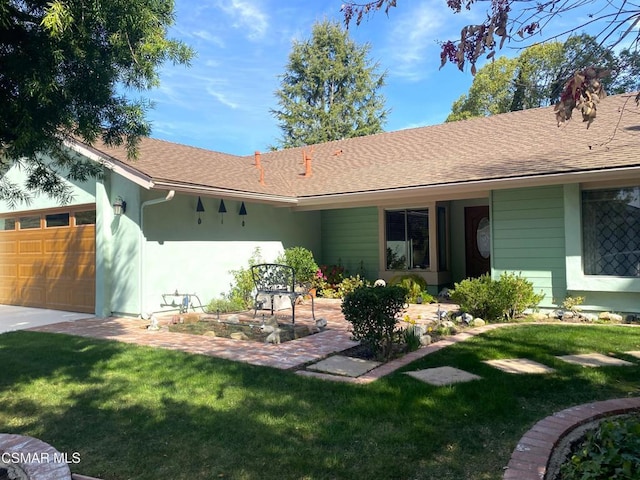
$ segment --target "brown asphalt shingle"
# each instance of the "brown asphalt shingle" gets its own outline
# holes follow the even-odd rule
[[[244,192],[300,197],[458,183],[573,172],[604,170],[621,167],[640,167],[640,110],[634,102],[635,94],[609,96],[599,103],[597,118],[588,130],[576,111],[573,120],[560,127],[556,126],[553,106],[493,116],[324,143],[305,148],[312,158],[312,177],[304,178],[303,148],[262,153],[261,160],[264,170],[265,186],[259,183],[259,170],[254,167],[254,155],[242,157],[147,138],[142,141],[138,161],[128,163],[124,149],[97,147],[101,151],[145,174],[155,181],[171,181],[193,186],[204,186]]]

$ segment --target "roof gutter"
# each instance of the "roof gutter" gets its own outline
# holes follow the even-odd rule
[[[299,201],[297,197],[257,193],[255,192],[247,192],[216,187],[212,187],[157,180],[153,184],[153,189],[170,189],[182,193],[213,196],[231,199],[233,199],[278,205],[284,205],[288,206],[297,205]]]
[[[556,185],[568,183],[579,183],[595,181],[628,180],[631,174],[640,174],[640,166],[633,166],[589,171],[567,172],[552,174],[529,175],[498,179],[482,180],[410,187],[404,187],[358,192],[341,193],[298,197],[298,202],[294,209],[299,211],[321,209],[330,206],[334,208],[347,204],[353,206],[358,204],[369,205],[373,202],[396,202],[403,199],[424,196],[436,197],[440,200],[452,200],[462,198],[469,198],[471,194],[485,195],[492,190],[496,190],[547,185]]]

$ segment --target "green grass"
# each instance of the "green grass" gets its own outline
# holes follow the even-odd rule
[[[519,438],[537,421],[554,412],[576,404],[612,398],[640,395],[640,360],[621,354],[628,350],[640,350],[640,329],[609,326],[563,326],[519,325],[490,332],[423,358],[404,370],[450,365],[481,375],[480,381],[446,387],[431,387],[399,372],[366,386],[326,382],[281,371],[183,353],[54,334],[19,332],[0,335],[0,431],[34,436],[67,453],[80,452],[81,460],[71,471],[110,480],[139,479],[456,479],[499,479]],[[481,360],[524,356],[558,369],[550,375],[508,375],[486,365]],[[555,360],[554,355],[600,351],[635,362],[633,367],[584,368]]]

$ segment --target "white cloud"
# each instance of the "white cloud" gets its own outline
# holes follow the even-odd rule
[[[206,88],[207,93],[216,99],[220,103],[234,110],[239,108],[239,104],[231,100],[229,95],[214,88],[212,84]]]
[[[216,45],[221,48],[225,48],[225,43],[220,37],[212,35],[206,30],[198,30],[191,33],[191,35],[204,41],[212,43]]]
[[[247,37],[252,40],[257,40],[263,38],[268,30],[269,24],[267,14],[260,10],[259,6],[254,1],[246,0],[222,0],[218,2],[218,7],[225,13],[233,18],[233,28],[243,29],[247,31]]]

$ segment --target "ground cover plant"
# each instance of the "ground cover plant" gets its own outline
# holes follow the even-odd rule
[[[399,372],[368,385],[348,385],[299,376],[294,373],[179,352],[71,336],[33,332],[14,332],[0,335],[0,431],[34,436],[55,446],[60,452],[79,452],[82,461],[70,468],[75,472],[108,480],[175,479],[353,479],[357,478],[475,480],[499,480],[520,436],[541,418],[573,405],[612,398],[640,395],[640,362],[622,352],[640,349],[640,328],[594,325],[545,325],[517,324],[495,330],[427,356],[403,370],[451,365],[482,376],[478,381],[446,387],[431,387]],[[509,375],[482,363],[483,359],[526,357],[557,369],[548,375]],[[602,352],[634,362],[632,367],[585,368],[556,360],[556,354]]]

